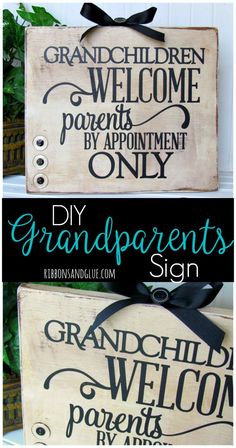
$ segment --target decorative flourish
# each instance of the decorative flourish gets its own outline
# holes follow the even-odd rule
[[[229,421],[216,421],[218,422],[214,422],[203,425],[193,428],[189,429],[179,433],[170,434],[166,434],[162,433],[163,436],[168,437],[172,437],[182,435],[199,430],[210,426],[221,424],[225,424],[231,426],[233,426],[233,423]]]
[[[92,92],[88,92],[83,89],[75,84],[74,83],[66,82],[61,82],[63,83],[58,83],[53,86],[49,89],[48,89],[43,98],[43,104],[47,104],[49,94],[55,89],[58,87],[65,85],[68,85],[76,88],[77,90],[72,92],[70,96],[70,101],[73,106],[78,106],[81,104],[82,100],[81,95],[92,95]]]
[[[104,385],[100,383],[91,376],[88,374],[80,370],[73,368],[65,368],[56,371],[49,375],[46,379],[44,383],[44,388],[49,390],[51,381],[55,376],[64,372],[74,372],[82,375],[88,378],[90,381],[83,382],[80,386],[80,392],[83,397],[87,399],[92,399],[96,396],[95,388],[98,388],[106,390],[110,390],[110,387]],[[89,391],[84,390],[88,387]]]
[[[163,109],[155,114],[149,118],[140,123],[136,124],[133,124],[133,126],[140,126],[145,124],[153,119],[162,113],[171,108],[177,108],[181,109],[184,113],[184,121],[182,124],[182,128],[185,129],[189,126],[190,122],[190,115],[188,110],[185,106],[177,104],[175,105],[171,105]]]

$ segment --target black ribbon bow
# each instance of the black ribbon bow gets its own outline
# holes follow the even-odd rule
[[[157,288],[151,291],[148,288],[144,283],[138,282],[127,282],[123,283],[117,282],[107,282],[103,283],[106,288],[115,293],[124,295],[130,298],[116,301],[107,307],[98,314],[91,328],[93,331],[107,319],[116,312],[130,305],[137,304],[154,303],[162,306],[172,313],[188,327],[192,331],[211,347],[219,353],[225,333],[197,309],[206,306],[212,302],[223,286],[223,282],[191,282],[183,284],[170,292],[164,288]]]
[[[97,24],[97,25],[90,28],[83,33],[80,40],[81,42],[87,34],[91,31],[99,26],[120,26],[129,27],[147,36],[160,41],[164,42],[164,34],[162,33],[144,26],[143,25],[151,22],[156,14],[157,8],[153,7],[139,13],[133,15],[126,19],[120,17],[113,20],[107,13],[97,6],[92,3],[84,3],[80,12],[81,15],[91,21]]]

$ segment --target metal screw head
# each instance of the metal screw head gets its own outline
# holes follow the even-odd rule
[[[39,436],[44,436],[46,432],[46,430],[42,427],[38,426],[40,427],[37,427],[36,432]]]
[[[34,443],[37,444],[45,444],[45,439],[49,438],[51,434],[50,428],[44,423],[42,422],[36,422],[38,423],[34,423],[31,429],[32,432],[34,436],[38,439],[40,439],[41,440]]]
[[[34,138],[33,143],[35,149],[41,151],[46,149],[48,144],[47,138],[46,137],[42,135],[39,135]]]
[[[37,182],[39,185],[43,185],[44,181],[44,178],[40,176],[40,177],[37,178]]]
[[[36,141],[36,145],[40,147],[42,147],[44,144],[44,140],[42,139],[37,139]]]
[[[38,164],[36,165],[42,166],[44,164],[44,160],[42,158],[38,158],[36,162]]]
[[[48,184],[48,178],[44,173],[40,173],[39,175],[39,173],[35,175],[33,180],[36,187],[42,189],[40,188],[45,188]]]
[[[170,294],[168,290],[164,288],[155,288],[151,293],[151,298],[153,302],[153,303],[157,304],[161,304],[160,305],[169,301],[170,297]]]
[[[117,23],[121,23],[121,24],[125,22],[126,20],[126,19],[122,17],[118,17],[113,20]]]
[[[33,160],[33,164],[37,170],[43,170],[47,167],[48,163],[48,159],[47,158],[44,154],[40,153],[40,155],[36,155]]]

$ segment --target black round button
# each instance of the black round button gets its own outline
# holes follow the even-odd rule
[[[44,428],[43,427],[39,427],[36,429],[36,433],[40,436],[44,436],[46,432]]]
[[[40,158],[38,158],[36,162],[38,166],[42,166],[44,163],[44,159]]]
[[[170,296],[170,294],[168,290],[164,288],[155,288],[151,293],[151,298],[153,302],[157,304],[161,304],[165,303],[169,300]]]
[[[44,178],[42,177],[38,177],[37,179],[37,183],[40,185],[42,185],[44,182]]]
[[[37,444],[45,444],[44,441],[50,437],[51,433],[50,428],[45,424],[41,422],[37,422],[35,423],[34,423],[31,429],[32,434],[38,439],[40,439],[40,441],[34,443]]]
[[[126,20],[127,19],[120,17],[118,17],[114,19],[116,23],[124,23]]]
[[[42,147],[44,144],[44,140],[42,139],[37,139],[36,144],[38,147]]]

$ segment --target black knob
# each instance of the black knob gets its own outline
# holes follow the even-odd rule
[[[44,144],[44,140],[42,139],[37,139],[36,144],[37,146],[42,147]]]
[[[44,428],[43,427],[39,427],[36,429],[36,433],[40,436],[44,436],[46,432]]]
[[[40,186],[41,185],[44,183],[44,178],[40,176],[40,177],[37,178],[37,182]]]
[[[38,158],[36,162],[38,166],[42,166],[44,163],[44,159],[40,158]]]
[[[151,298],[154,303],[158,304],[162,304],[168,302],[170,298],[170,294],[168,290],[164,288],[155,288],[151,293]]]

